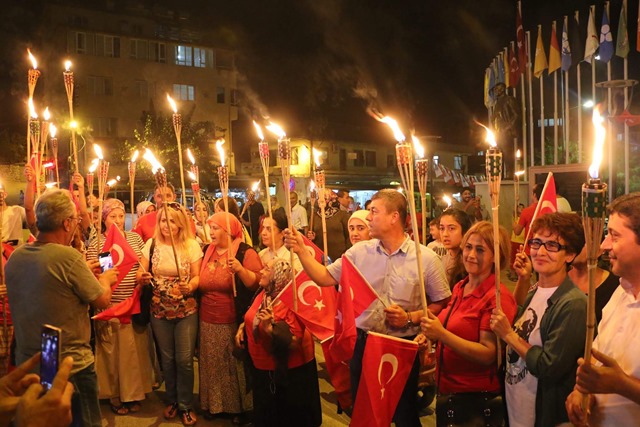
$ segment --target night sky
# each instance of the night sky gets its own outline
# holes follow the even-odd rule
[[[389,132],[366,113],[369,107],[397,118],[404,130],[414,129],[418,135],[441,135],[446,143],[478,143],[473,119],[487,122],[487,113],[482,99],[484,70],[494,56],[515,37],[516,2],[507,0],[401,1],[363,0],[248,0],[221,1],[183,0],[160,2],[173,9],[189,12],[195,23],[216,29],[217,40],[237,51],[237,67],[240,73],[240,88],[244,94],[241,122],[236,124],[235,138],[255,138],[249,120],[254,117],[269,116],[294,137],[388,141]],[[23,118],[21,91],[26,93],[24,49],[36,39],[37,8],[21,13],[14,4],[0,24],[0,39],[10,43],[0,43],[0,102],[9,111],[0,122],[0,133]],[[532,31],[532,41],[537,36],[536,24],[543,24],[547,51],[551,22],[555,18],[561,27],[562,16],[578,9],[586,20],[589,2],[564,0],[525,0],[523,7],[524,28]],[[629,28],[632,52],[634,57],[637,5],[629,4]],[[621,0],[611,3],[611,19],[615,37]],[[596,21],[599,30],[602,5],[598,2]],[[22,66],[16,70],[8,61],[15,61]],[[159,1],[144,2],[150,7]]]

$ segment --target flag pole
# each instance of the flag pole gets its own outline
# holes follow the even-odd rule
[[[569,142],[571,133],[570,130],[570,115],[569,82],[569,73],[570,63],[567,70],[563,71],[564,77],[564,94],[565,98],[564,103],[564,111],[563,115],[564,119],[563,126],[564,130],[563,143],[563,150],[565,157],[565,164],[569,164]],[[563,42],[564,44],[565,30],[566,28],[566,35],[568,40],[569,29],[568,28],[568,16],[565,14],[563,24],[564,22],[563,31]]]
[[[521,108],[522,113],[521,114],[522,138],[523,163],[526,171],[527,159],[528,159],[527,152],[527,134],[526,111],[526,100],[525,75],[525,70],[519,70],[520,76]],[[515,44],[512,40],[511,46],[515,53]],[[514,90],[516,89],[514,86]]]
[[[535,164],[534,157],[534,138],[533,115],[533,99],[532,78],[532,74],[531,51],[530,47],[531,41],[531,36],[530,31],[526,31],[526,41],[527,63],[527,69],[529,92],[529,132],[530,154],[530,165],[532,168]]]
[[[558,75],[557,69],[553,71],[554,99],[553,107],[554,121],[553,129],[554,133],[554,143],[553,164],[556,165],[558,164],[558,157],[557,153],[558,149],[558,131],[559,133],[558,124],[558,98],[557,94],[558,88]],[[552,30],[551,37],[556,39],[555,40],[557,44],[556,22],[555,19],[552,23]],[[550,60],[552,54],[551,49],[553,46],[553,40],[552,40],[549,54]]]
[[[582,143],[583,139],[582,138],[583,131],[582,126],[582,115],[581,76],[581,68],[580,66],[582,61],[578,61],[576,65],[577,79],[577,110],[578,118],[577,116],[578,126],[578,157],[577,162],[580,163],[582,162],[582,152],[583,148]],[[579,24],[579,12],[577,9],[575,12],[575,20],[576,24]],[[576,52],[576,56],[577,54],[580,52]]]
[[[543,70],[539,77],[540,95],[540,119],[541,123],[540,128],[541,132],[540,139],[541,161],[541,165],[545,166],[545,137],[544,106],[544,72]],[[542,30],[541,25],[538,25],[538,34],[540,35]],[[536,57],[538,52],[536,47]]]
[[[629,125],[625,119],[624,126],[624,176],[625,194],[629,194],[629,159],[630,153],[629,130]],[[625,83],[628,79],[628,54],[624,56],[623,66],[624,68],[624,77]],[[626,110],[629,102],[629,87],[625,84],[624,93],[624,110]],[[625,13],[624,16],[627,20],[627,0],[623,0],[622,7]],[[624,34],[627,38],[627,47],[628,45],[628,35]]]
[[[608,114],[609,118],[607,125],[607,129],[609,138],[608,139],[611,143],[608,144],[608,159],[609,181],[609,202],[612,202],[617,190],[614,186],[614,176],[615,174],[613,157],[614,155],[613,144],[613,140],[614,130],[613,132],[612,109],[613,105],[612,100],[612,88],[607,84]],[[607,81],[611,82],[612,73],[611,62],[611,58],[607,63]],[[606,1],[604,6],[610,23],[610,2]]]

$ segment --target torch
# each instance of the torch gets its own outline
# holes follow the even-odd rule
[[[58,140],[56,136],[57,132],[56,126],[52,122],[49,127],[49,131],[51,138],[51,148],[54,159],[56,179],[56,182],[60,182],[59,178],[58,155]]]
[[[314,180],[310,180],[310,184],[309,188],[310,192],[310,226],[309,228],[312,232],[313,230],[314,216],[314,212],[313,212],[315,204],[317,198],[316,185]]]
[[[199,169],[196,164],[195,159],[190,149],[187,147],[187,155],[191,163],[189,174],[191,181],[191,185],[192,191],[194,195],[194,210],[195,208],[195,204],[201,202],[199,180]]]
[[[74,126],[73,100],[74,86],[74,74],[71,70],[72,61],[67,60],[65,63],[65,70],[63,74],[64,83],[69,107],[69,111],[71,127],[71,138],[74,161],[75,171],[78,172],[79,167],[78,163],[78,159],[76,137],[76,126]]]
[[[27,49],[28,56],[32,64],[32,68],[28,70],[28,89],[29,97],[28,99],[30,107],[29,112],[32,119],[33,115],[31,108],[33,103],[33,96],[38,79],[41,73],[37,68],[37,61],[30,51],[31,50]],[[32,138],[31,123],[31,119],[27,122],[27,163],[31,157],[31,144]]]
[[[219,138],[216,143],[216,148],[219,154],[221,164],[218,168],[218,174],[220,186],[226,213],[226,221],[228,242],[227,255],[227,261],[229,261],[232,244],[229,214],[228,189],[229,183],[228,168],[225,164],[225,153],[222,146],[225,142],[224,138]],[[237,295],[235,277],[232,273],[232,285],[234,297]]]
[[[114,178],[106,182],[105,189],[105,198],[112,188],[121,180],[120,176],[116,176],[116,178]]]
[[[90,195],[93,195],[94,173],[97,168],[99,164],[99,159],[95,158],[92,162],[87,173],[86,179],[87,187],[88,191]]]
[[[274,256],[275,258],[275,232],[273,224],[273,213],[269,191],[269,161],[270,155],[268,143],[264,139],[264,135],[260,125],[253,121],[254,126],[260,140],[258,144],[259,148],[259,153],[264,176],[265,182],[267,205],[270,220],[272,225],[271,230],[271,239],[273,247]]]
[[[518,216],[517,209],[519,201],[519,182],[520,176],[524,175],[524,171],[519,171],[518,169],[520,165],[521,153],[520,148],[516,152],[515,164],[514,183],[514,217],[516,220]]]
[[[397,121],[387,116],[383,117],[375,117],[380,121],[387,124],[392,130],[397,141],[396,148],[397,165],[399,170],[405,195],[406,195],[410,211],[412,226],[413,230],[417,230],[413,234],[416,252],[416,256],[422,305],[425,315],[428,309],[427,304],[426,294],[424,286],[424,278],[420,244],[420,239],[417,232],[418,229],[415,205],[415,198],[413,186],[414,179],[413,156],[411,145],[406,143],[405,138],[398,125]]]
[[[7,295],[4,266],[4,247],[2,243],[4,239],[3,231],[4,213],[4,208],[0,208],[0,213],[0,302],[2,306],[3,328],[5,343],[8,343],[7,306]],[[0,190],[4,192],[4,186],[0,183]],[[5,359],[9,353],[8,351],[3,355],[3,359]],[[8,364],[3,361],[3,368]]]
[[[46,107],[43,113],[43,120],[40,127],[41,128],[40,141],[40,147],[39,149],[40,157],[38,161],[38,168],[40,172],[40,175],[44,175],[45,171],[43,168],[43,161],[46,156],[46,143],[49,137],[50,125],[49,121],[51,117],[48,107]],[[46,178],[43,180],[46,181]]]
[[[595,141],[593,151],[593,162],[589,168],[590,179],[582,187],[582,212],[587,256],[588,276],[588,296],[586,330],[586,337],[584,359],[586,364],[591,364],[591,354],[596,321],[595,312],[596,287],[595,280],[595,273],[599,249],[604,229],[607,196],[607,184],[602,182],[599,178],[599,170],[605,139],[606,131],[602,123],[603,119],[600,115],[598,105],[593,110],[593,122],[595,130]],[[589,394],[583,398],[582,407],[585,412],[589,405]]]
[[[500,245],[499,222],[499,205],[500,189],[502,170],[502,151],[498,148],[493,131],[482,125],[487,131],[485,141],[489,143],[491,147],[485,152],[486,168],[486,172],[492,207],[492,218],[494,245],[494,268],[496,308],[501,311],[500,267]],[[497,365],[500,366],[502,362],[502,354],[500,338],[497,338]]]
[[[99,218],[97,234],[97,248],[98,252],[102,252],[100,243],[101,238],[102,222],[102,212],[104,196],[104,192],[106,184],[108,174],[109,166],[109,162],[105,161],[103,157],[102,151],[100,146],[94,143],[94,150],[98,158],[97,170],[98,172],[98,204],[99,208],[98,211]]]
[[[428,160],[424,158],[425,151],[418,138],[412,135],[412,139],[414,147],[419,158],[415,160],[415,168],[421,200],[422,224],[422,241],[423,245],[427,245],[427,226],[426,205],[426,201],[428,173]],[[415,233],[419,232],[416,228]]]
[[[171,246],[179,282],[182,282],[182,275],[180,269],[180,265],[176,251],[175,240],[173,234],[169,225],[170,221],[168,214],[168,202],[164,199],[168,191],[167,188],[167,184],[166,171],[148,148],[146,148],[143,158],[150,163],[156,182],[157,186],[163,192],[163,207],[164,217],[167,222],[167,226],[169,227],[169,233]]]
[[[180,172],[181,185],[182,191],[182,202],[183,206],[186,206],[186,194],[184,178],[184,172],[182,156],[181,143],[181,139],[182,119],[181,114],[177,112],[177,107],[174,101],[171,96],[167,94],[167,99],[169,102],[173,111],[172,120],[173,126],[177,141]]]
[[[132,229],[134,225],[135,215],[134,187],[136,171],[136,161],[139,155],[139,151],[135,150],[130,161],[128,163],[128,171],[130,183],[130,196],[131,218]]]
[[[314,162],[316,166],[315,169],[314,174],[316,189],[318,197],[318,205],[320,209],[320,214],[322,227],[323,239],[324,263],[326,266],[328,263],[328,243],[327,238],[326,215],[326,201],[325,191],[326,179],[325,172],[320,163],[320,158],[322,153],[314,148],[313,151]],[[313,220],[314,215],[312,211],[311,217]],[[313,224],[310,229],[313,231]]]
[[[271,122],[266,128],[273,133],[278,136],[278,155],[280,162],[285,199],[287,219],[289,228],[293,234],[295,231],[293,226],[292,215],[290,200],[290,188],[289,190],[290,176],[291,154],[290,140],[286,135],[283,129],[275,123]],[[295,313],[298,309],[297,292],[295,279],[294,256],[293,251],[290,251],[291,275],[293,295],[294,293],[293,308]]]
[[[452,200],[448,195],[444,195],[442,198],[445,203],[447,203],[447,207],[446,209],[450,208],[452,204]]]
[[[38,150],[40,138],[41,128],[37,113],[36,113],[33,101],[30,97],[29,102],[30,117],[29,124],[30,146],[33,148],[29,150],[35,156],[34,165],[34,173],[36,178],[35,183],[36,187],[37,197],[40,197],[40,180],[39,155]],[[31,160],[31,154],[28,159]]]

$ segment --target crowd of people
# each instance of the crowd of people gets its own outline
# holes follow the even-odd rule
[[[46,189],[35,201],[33,171],[27,166],[23,209],[8,209],[5,190],[0,191],[5,242],[11,240],[17,249],[4,252],[8,304],[1,346],[13,359],[6,361],[0,384],[0,424],[102,426],[101,398],[117,416],[140,412],[148,395],[164,381],[166,391],[163,418],[194,426],[199,416],[230,419],[234,424],[320,426],[322,421],[314,338],[299,316],[278,298],[294,272],[304,271],[319,287],[339,286],[345,256],[356,267],[378,296],[355,320],[356,336],[349,371],[353,403],[359,387],[369,331],[416,342],[421,348],[435,351],[436,425],[441,426],[556,426],[565,425],[632,426],[640,416],[640,367],[633,353],[640,339],[637,326],[640,254],[640,193],[621,196],[609,206],[608,232],[601,247],[610,265],[594,269],[598,326],[592,364],[584,361],[588,282],[583,220],[576,213],[560,212],[533,217],[534,204],[522,210],[514,225],[512,238],[502,226],[497,237],[479,200],[466,188],[459,203],[428,223],[432,242],[418,252],[406,226],[407,200],[398,190],[379,190],[361,210],[345,190],[322,194],[327,203],[323,222],[318,205],[303,207],[296,192],[291,192],[291,225],[282,206],[269,215],[252,191],[240,209],[234,199],[195,203],[191,211],[177,202],[172,185],[155,188],[154,202],[139,202],[131,230],[125,230],[125,205],[114,197],[95,204],[80,174],[73,175],[74,191]],[[41,328],[45,323],[62,329],[60,368],[50,390],[43,393],[37,377]],[[419,426],[418,380],[422,359],[416,356],[393,417],[396,426]],[[136,256],[130,268],[101,269],[99,259],[112,233],[117,233]],[[516,283],[514,288],[500,283],[500,305],[496,305],[496,258]],[[141,308],[126,315],[103,316],[115,307],[135,299]],[[320,261],[305,244],[305,237],[329,252]],[[24,245],[21,228],[28,228],[36,239]],[[429,309],[422,310],[420,283],[424,283]],[[195,359],[199,372],[198,398],[194,395]],[[542,188],[535,186],[532,196],[535,204]],[[422,279],[416,264],[419,255],[422,266]]]

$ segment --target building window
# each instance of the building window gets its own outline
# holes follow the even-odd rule
[[[89,94],[93,95],[104,96],[109,96],[113,95],[113,85],[112,78],[108,77],[100,76],[89,76],[88,79],[87,89]]]
[[[236,89],[231,89],[230,92],[230,104],[233,106],[238,106],[239,100],[239,91]]]
[[[189,66],[193,66],[193,51],[192,47],[188,46],[182,46],[178,45],[175,49],[175,55],[176,65]]]
[[[299,148],[297,147],[292,147],[291,150],[291,160],[290,164],[293,166],[297,166],[299,163]]]
[[[117,136],[117,118],[101,117],[92,119],[93,137],[106,137]]]
[[[162,63],[166,63],[166,44],[164,43],[150,42],[149,56],[150,55],[149,59],[155,62]]]
[[[173,89],[174,97],[179,100],[186,101],[194,101],[195,97],[195,87],[191,85],[178,84],[174,84]]]
[[[457,170],[462,170],[463,168],[463,163],[462,156],[460,155],[455,155],[454,158],[454,169]]]
[[[77,54],[86,54],[87,46],[87,40],[86,33],[80,32],[76,32],[75,35],[75,50]]]
[[[148,99],[149,97],[148,83],[144,80],[135,80],[134,85],[135,95],[137,98]]]
[[[120,38],[112,36],[97,34],[95,38],[96,47],[95,48],[95,54],[98,56],[111,57],[116,58],[120,57]]]
[[[194,64],[195,67],[203,68],[207,67],[207,49],[199,48],[194,48],[193,50]]]
[[[216,98],[218,104],[224,104],[225,102],[225,88],[223,87],[217,87]]]
[[[353,154],[355,154],[353,161],[354,161],[354,166],[356,167],[360,167],[364,166],[364,155],[363,150],[354,150]]]
[[[365,163],[366,167],[377,167],[376,152],[374,151],[365,151]]]
[[[149,56],[149,48],[147,40],[131,39],[130,42],[130,51],[129,56],[133,59],[138,59],[147,60]]]

